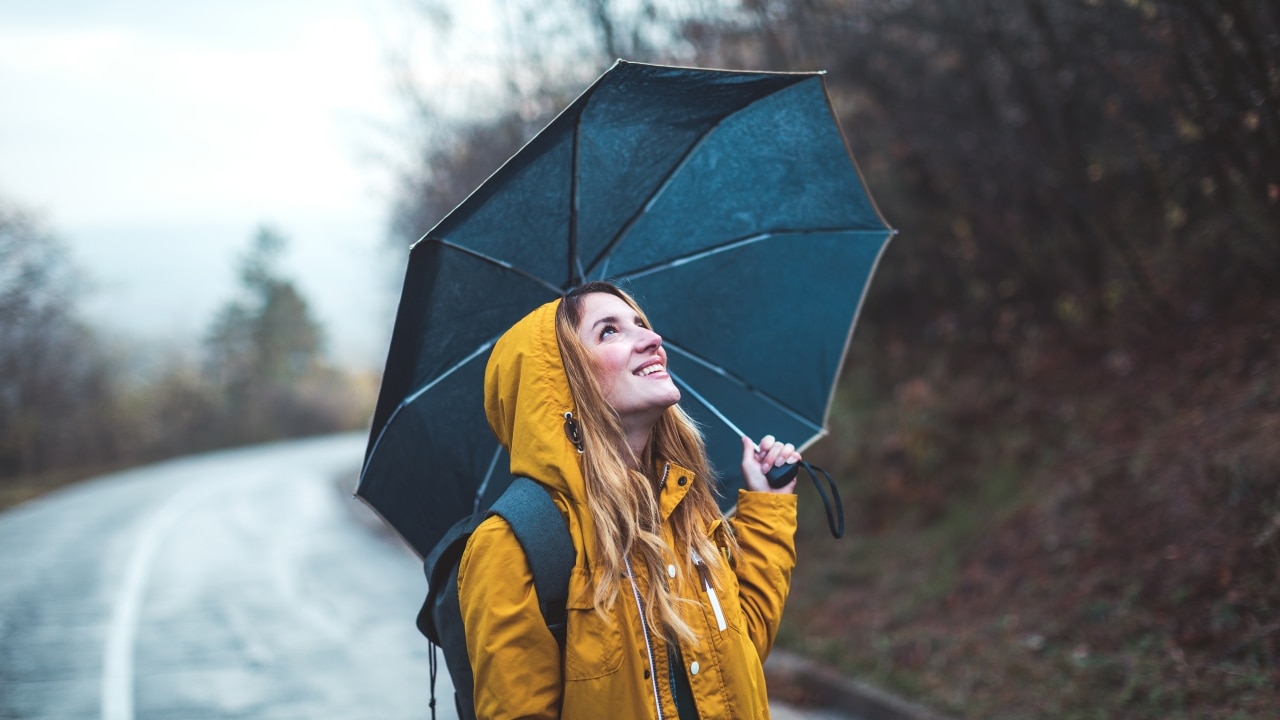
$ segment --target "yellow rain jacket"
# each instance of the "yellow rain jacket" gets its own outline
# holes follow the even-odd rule
[[[510,454],[512,475],[532,478],[548,486],[565,517],[578,556],[570,580],[566,640],[563,656],[539,609],[526,557],[505,520],[491,516],[475,531],[459,564],[459,598],[474,677],[476,717],[485,720],[512,718],[562,718],[566,720],[629,720],[633,718],[676,720],[667,644],[653,619],[643,618],[631,579],[622,576],[617,601],[604,618],[595,611],[592,600],[596,579],[594,525],[588,509],[579,456],[563,430],[565,413],[574,410],[555,335],[555,301],[536,310],[511,329],[495,346],[486,369],[486,410],[491,427]],[[775,639],[794,565],[795,495],[741,491],[732,527],[742,549],[713,581],[715,603],[695,574],[674,571],[681,563],[672,556],[672,589],[683,599],[682,615],[699,636],[697,644],[682,643],[679,649],[700,719],[769,717],[762,664]],[[670,464],[661,492],[660,509],[665,520],[694,483],[712,481]],[[633,563],[640,595],[648,581],[642,566]]]

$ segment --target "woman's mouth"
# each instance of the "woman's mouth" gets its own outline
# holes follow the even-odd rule
[[[643,366],[634,372],[633,374],[639,377],[646,377],[652,374],[665,371],[665,366],[660,362],[654,362]]]

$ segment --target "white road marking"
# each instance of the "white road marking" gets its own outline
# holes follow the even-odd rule
[[[321,532],[336,519],[328,515],[337,496],[328,485],[294,481],[288,484],[294,514],[280,519],[274,529],[268,554],[280,606],[291,608],[295,617],[302,620],[336,644],[348,643],[356,631],[325,603],[323,594],[305,591],[299,577],[315,532]]]
[[[148,517],[128,561],[124,578],[114,602],[104,649],[101,701],[101,720],[134,720],[134,650],[141,606],[157,551],[167,533],[193,505],[203,500],[217,488],[205,486],[192,486],[177,493]]]

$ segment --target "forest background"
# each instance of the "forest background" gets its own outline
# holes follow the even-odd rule
[[[616,58],[736,69],[823,70],[836,113],[883,214],[898,231],[873,279],[832,414],[832,434],[808,453],[843,483],[852,531],[842,542],[824,538],[816,504],[802,499],[801,559],[780,644],[954,717],[1264,718],[1280,703],[1280,9],[1264,0],[504,0],[522,33],[511,40],[501,99],[459,118],[403,77],[420,129],[392,211],[389,243],[400,248],[417,239]],[[8,202],[0,206],[0,497],[5,505],[106,469],[235,444],[365,427],[378,381],[334,366],[326,359],[322,324],[276,262],[287,239],[263,227],[240,261],[241,290],[210,323],[200,357],[138,364],[78,319],[77,278],[54,232]],[[448,4],[419,0],[419,9],[447,32]]]

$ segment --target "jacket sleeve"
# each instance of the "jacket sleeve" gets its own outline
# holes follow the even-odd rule
[[[778,494],[739,490],[736,516],[730,521],[740,547],[740,553],[733,564],[739,585],[739,596],[749,636],[762,662],[768,655],[776,637],[796,561],[794,538],[796,527],[796,496],[790,493]]]
[[[521,718],[559,718],[562,692],[561,665],[559,645],[547,627],[538,604],[531,571],[522,548],[505,520],[495,515],[484,521],[472,535],[459,564],[459,601],[475,684],[474,698],[477,720],[499,720]]]

